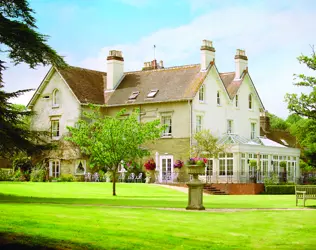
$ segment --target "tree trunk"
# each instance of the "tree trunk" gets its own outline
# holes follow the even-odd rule
[[[113,185],[113,196],[116,196],[116,171],[111,172],[113,173],[113,179],[112,177]]]

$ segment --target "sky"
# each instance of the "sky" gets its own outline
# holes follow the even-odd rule
[[[316,16],[316,1],[310,0],[166,0],[30,0],[30,5],[36,13],[38,31],[49,36],[48,42],[60,55],[64,56],[68,64],[97,70],[106,71],[106,59],[109,50],[114,49],[123,50],[125,71],[141,70],[144,62],[153,60],[154,56],[153,45],[156,45],[155,56],[157,60],[164,60],[164,67],[200,63],[200,47],[203,39],[211,40],[216,50],[216,64],[220,72],[230,72],[235,70],[234,56],[237,49],[245,49],[248,57],[248,66],[250,75],[258,91],[266,110],[284,118],[288,115],[287,105],[284,101],[285,93],[299,93],[306,90],[293,86],[293,73],[304,73],[310,75],[316,74],[297,62],[297,57],[302,54],[308,55],[312,53],[311,45],[316,45],[316,34],[315,30]],[[49,68],[40,66],[33,70],[24,64],[14,66],[8,63],[9,69],[4,72],[5,91],[13,91],[21,89],[36,89],[43,79]],[[26,105],[32,96],[33,91],[11,101]]]

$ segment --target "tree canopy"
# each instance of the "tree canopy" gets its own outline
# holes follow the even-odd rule
[[[66,66],[64,59],[55,52],[47,43],[47,36],[41,34],[37,31],[36,22],[34,16],[34,12],[30,7],[28,1],[24,0],[0,0],[0,43],[2,50],[0,50],[1,54],[15,64],[24,63],[28,64],[32,68],[41,65],[48,65],[50,64],[62,67]],[[17,97],[30,90],[20,90],[12,93],[8,93],[3,90],[3,72],[6,68],[5,61],[0,60],[0,150],[0,156],[6,156],[17,151],[29,151],[36,150],[43,147],[35,142],[37,133],[29,131],[29,128],[23,125],[24,118],[33,114],[30,112],[20,110],[10,104],[10,99]]]
[[[112,172],[113,180],[113,195],[116,195],[115,182],[116,184],[116,175],[119,165],[149,155],[149,151],[143,147],[145,143],[156,140],[160,137],[164,127],[160,125],[160,121],[156,120],[144,123],[139,122],[138,118],[140,114],[138,110],[135,111],[128,115],[125,110],[120,111],[114,117],[102,115],[100,108],[90,105],[91,111],[87,111],[83,113],[83,118],[78,121],[75,127],[67,127],[70,132],[70,136],[65,138],[78,145],[81,150],[81,152],[89,156],[91,166],[105,166],[108,171]]]
[[[293,85],[307,87],[311,90],[308,94],[304,93],[299,94],[287,94],[285,99],[288,104],[288,109],[292,112],[301,116],[312,119],[316,120],[316,76],[306,76],[303,74],[296,74],[294,80],[296,81]],[[304,64],[310,69],[316,71],[316,54],[313,48],[312,56],[308,56],[302,55],[298,57],[298,61],[302,64]]]

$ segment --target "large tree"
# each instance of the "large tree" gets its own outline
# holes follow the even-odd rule
[[[309,87],[309,94],[301,93],[300,95],[294,94],[287,94],[285,99],[288,103],[288,108],[290,112],[297,114],[304,117],[316,120],[316,76],[307,76],[303,74],[295,75],[295,81],[294,85],[298,86]],[[309,69],[316,71],[316,55],[314,49],[311,55],[312,56],[308,56],[302,55],[297,58],[301,64],[305,64]]]
[[[32,69],[39,65],[47,65],[51,64],[60,67],[65,67],[66,63],[47,43],[47,36],[41,34],[37,31],[36,22],[33,11],[26,0],[0,0],[0,44],[1,48],[0,52],[1,58],[8,58],[10,62],[15,64],[24,63],[28,64]],[[3,86],[3,72],[6,68],[5,61],[0,60],[0,150],[0,156],[6,156],[17,151],[31,151],[36,150],[38,146],[34,137],[34,133],[30,132],[23,124],[23,118],[31,115],[32,113],[19,110],[10,104],[10,99],[18,96],[29,90],[22,90],[11,93],[4,92]]]
[[[149,151],[144,148],[145,143],[151,142],[159,138],[165,126],[160,126],[160,121],[156,120],[144,123],[139,122],[138,118],[140,114],[137,110],[129,115],[123,110],[117,113],[115,117],[102,115],[101,109],[91,105],[90,106],[91,111],[83,112],[83,118],[78,121],[75,127],[67,127],[70,132],[70,136],[65,138],[78,145],[82,152],[90,157],[90,166],[106,167],[112,174],[113,180],[113,195],[116,196],[116,177],[119,165],[149,155]]]

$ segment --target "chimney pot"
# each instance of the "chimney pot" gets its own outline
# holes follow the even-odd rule
[[[162,59],[161,61],[160,59],[160,68],[164,68],[163,63]]]

